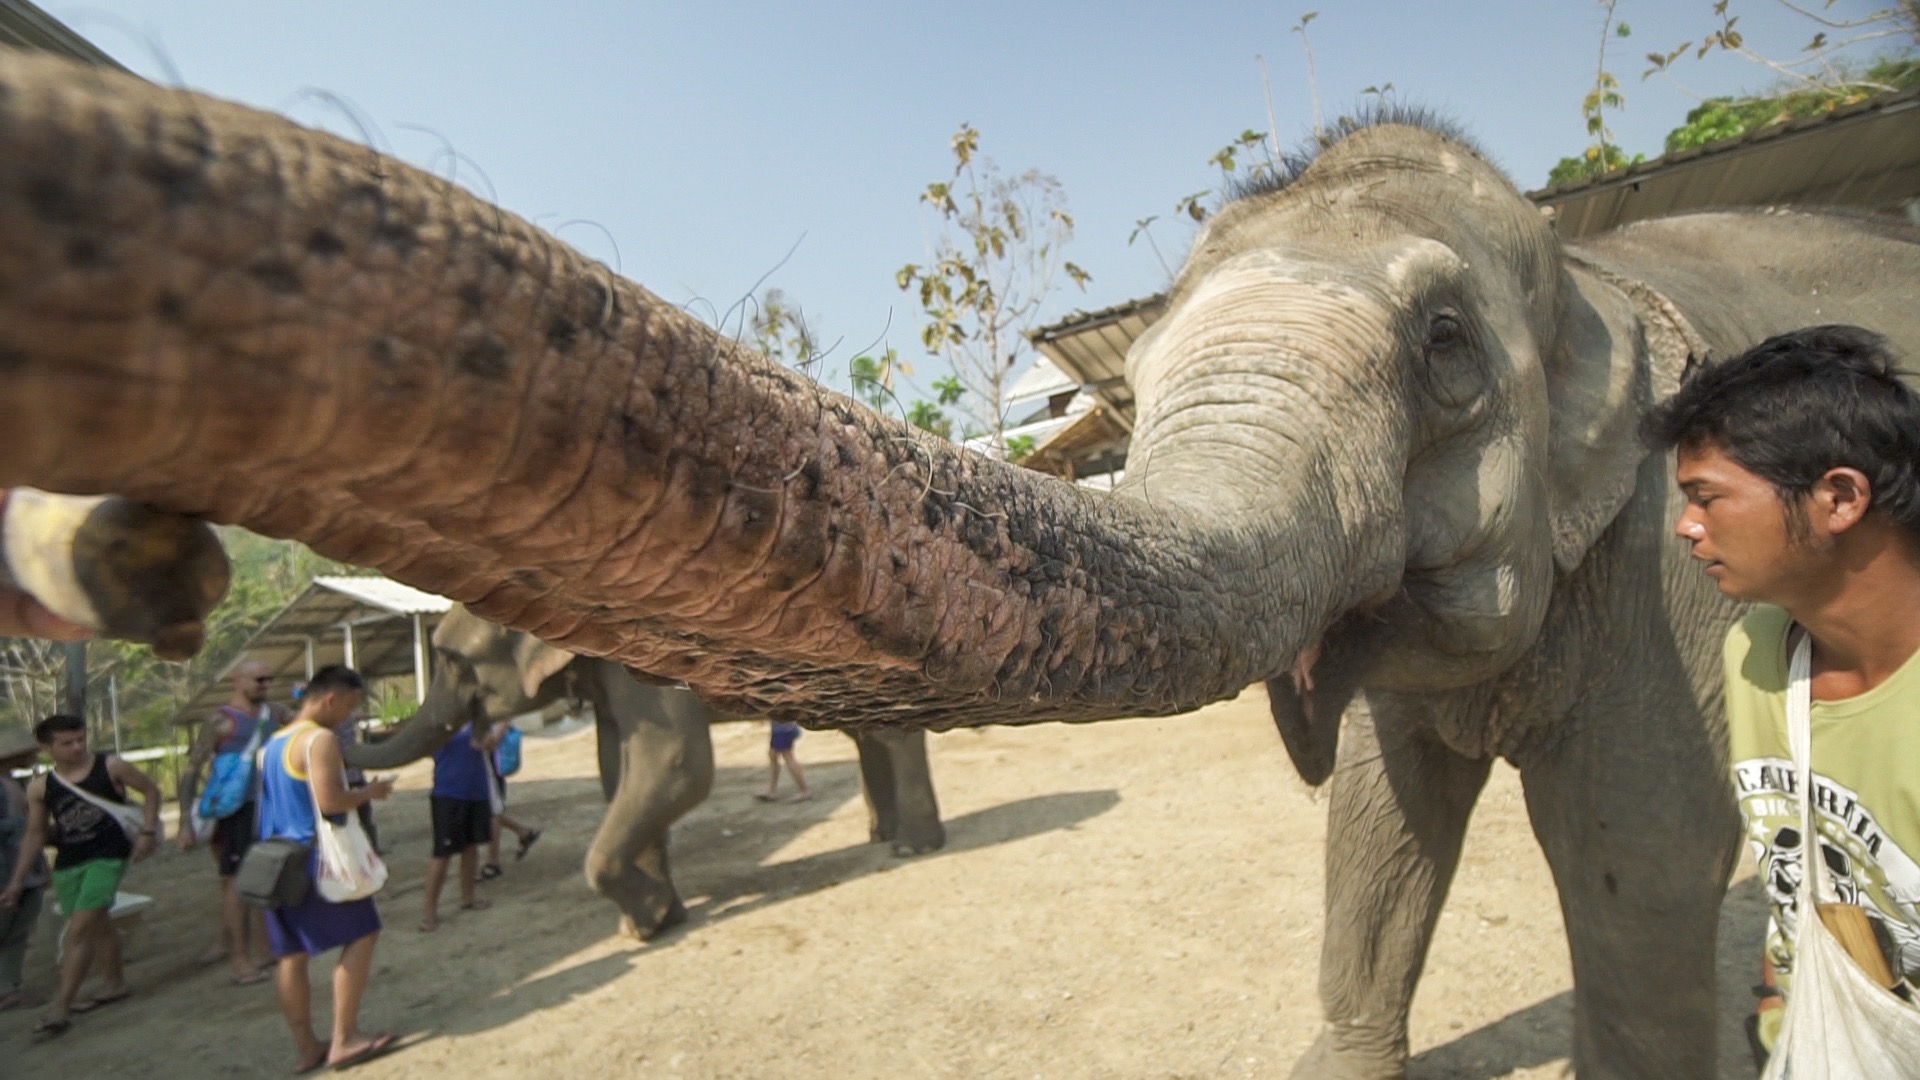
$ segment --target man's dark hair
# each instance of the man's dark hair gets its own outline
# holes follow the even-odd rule
[[[42,745],[51,745],[57,735],[72,732],[83,732],[87,730],[85,721],[80,717],[68,714],[53,714],[38,722],[34,727],[33,732],[36,742]]]
[[[1772,485],[1787,506],[1789,526],[1805,527],[1802,501],[1826,472],[1840,466],[1858,469],[1871,482],[1871,509],[1878,510],[1913,537],[1920,537],[1920,396],[1906,384],[1884,337],[1856,326],[1826,325],[1771,337],[1735,359],[1695,370],[1672,399],[1652,411],[1642,424],[1645,437],[1654,449],[1715,447]]]
[[[303,700],[309,700],[335,691],[365,691],[365,682],[354,669],[345,665],[328,665],[321,668],[308,680]]]

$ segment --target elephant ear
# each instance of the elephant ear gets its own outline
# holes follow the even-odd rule
[[[1551,403],[1549,493],[1554,561],[1561,572],[1571,572],[1632,496],[1647,451],[1640,435],[1640,421],[1649,406],[1674,394],[1687,367],[1708,361],[1708,347],[1674,305],[1650,287],[1589,263],[1570,259],[1565,281],[1565,301],[1556,346],[1547,359],[1547,391]]]
[[[529,634],[518,633],[513,647],[514,657],[521,676],[523,693],[530,699],[537,697],[541,685],[564,669],[576,659],[575,654],[559,649]]]

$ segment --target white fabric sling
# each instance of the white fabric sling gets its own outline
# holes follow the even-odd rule
[[[75,784],[65,781],[56,770],[50,769],[47,774],[49,778],[60,783],[67,790],[103,811],[119,825],[130,842],[137,842],[144,827],[144,810],[138,806],[106,800]],[[158,839],[158,829],[156,829],[156,843]]]
[[[1836,901],[1821,855],[1812,796],[1810,695],[1811,637],[1800,631],[1791,657],[1787,715],[1789,742],[1795,765],[1801,813],[1803,875],[1797,894],[1793,976],[1781,1030],[1762,1080],[1899,1080],[1920,1076],[1920,1011],[1868,977],[1818,915],[1816,904]]]
[[[313,884],[323,899],[333,903],[344,903],[370,897],[383,887],[388,877],[388,869],[369,841],[355,813],[346,813],[344,825],[334,825],[322,811],[318,802],[312,755],[313,738],[309,738],[306,749],[308,784],[315,814],[316,871]]]

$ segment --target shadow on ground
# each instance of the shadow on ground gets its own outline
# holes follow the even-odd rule
[[[948,819],[944,851],[907,859],[894,857],[886,845],[859,840],[834,849],[769,864],[766,860],[861,793],[855,762],[824,762],[806,767],[816,797],[807,803],[763,804],[750,797],[765,782],[763,768],[720,769],[712,798],[672,834],[673,877],[689,907],[689,922],[654,939],[551,972],[544,969],[607,938],[617,922],[614,909],[589,891],[577,870],[601,807],[596,786],[587,805],[572,790],[550,792],[537,780],[514,792],[512,810],[535,820],[566,815],[568,880],[544,882],[546,896],[527,896],[517,907],[542,906],[523,917],[510,912],[519,963],[512,973],[466,970],[465,960],[483,958],[489,951],[486,940],[458,943],[440,958],[443,984],[407,1003],[408,1028],[424,1037],[465,1035],[496,1027],[589,993],[623,975],[645,954],[695,940],[701,928],[868,875],[1075,826],[1116,806],[1121,796],[1112,789],[1039,795]],[[418,890],[417,878],[386,894],[401,897]],[[557,781],[551,786],[570,789],[577,781]],[[534,887],[525,880],[513,888],[517,893]]]
[[[408,1033],[410,1042],[489,1029],[593,991],[629,971],[644,951],[677,945],[710,924],[877,871],[916,863],[892,857],[885,845],[867,843],[864,822],[843,823],[849,843],[833,850],[769,864],[779,851],[860,795],[857,764],[847,759],[807,765],[816,798],[801,804],[761,804],[751,796],[766,783],[764,768],[726,768],[717,774],[714,794],[673,831],[674,876],[695,910],[692,924],[659,941],[569,963],[569,958],[607,941],[616,928],[616,911],[587,887],[580,867],[606,805],[593,778],[517,779],[510,784],[509,812],[543,828],[543,837],[523,862],[514,862],[511,836],[504,847],[506,876],[480,888],[491,910],[462,912],[452,883],[442,902],[442,927],[430,935],[417,930],[430,843],[427,792],[413,785],[376,809],[391,876],[379,899],[384,928],[363,1013],[366,1025]],[[195,1075],[214,1077],[281,1075],[291,1050],[271,985],[233,987],[225,964],[205,965],[197,959],[215,937],[215,876],[205,850],[183,854],[169,846],[162,855],[132,870],[126,888],[154,897],[154,905],[128,943],[128,978],[135,995],[100,1018],[80,1017],[70,1033],[53,1042],[31,1043],[27,1034],[39,1009],[0,1013],[0,1058],[22,1070],[79,1075],[125,1072],[131,1062],[192,1061]],[[948,853],[969,851],[1077,824],[1118,804],[1116,791],[1046,795],[972,813],[950,821]],[[207,1038],[204,1025],[173,1023],[188,999],[190,1014],[213,1010],[230,1038]],[[330,960],[312,967],[316,1023],[326,1024]],[[30,978],[35,990],[50,992],[50,969]]]

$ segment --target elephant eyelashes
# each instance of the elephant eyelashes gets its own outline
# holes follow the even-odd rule
[[[1457,318],[1446,313],[1433,317],[1422,349],[1430,356],[1437,352],[1444,352],[1458,347],[1465,342],[1465,330]]]

